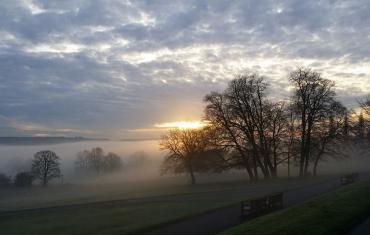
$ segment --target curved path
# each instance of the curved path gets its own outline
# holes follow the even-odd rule
[[[212,211],[212,212],[187,219],[174,224],[159,228],[150,232],[144,233],[146,235],[190,235],[210,235],[218,233],[237,225],[245,221],[240,216],[240,206],[238,205]],[[311,199],[320,194],[334,190],[340,187],[340,179],[337,177],[324,182],[284,192],[283,200],[284,202],[284,207],[288,207],[305,201]],[[362,173],[360,176],[360,180],[368,180],[370,177],[369,173]]]

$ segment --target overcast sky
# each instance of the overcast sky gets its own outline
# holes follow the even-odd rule
[[[322,73],[323,77],[335,80],[337,84],[337,92],[341,100],[350,106],[355,103],[355,99],[370,91],[370,4],[369,0],[307,1],[298,0],[286,1],[181,0],[137,0],[133,1],[113,0],[0,0],[0,136],[19,135],[60,135],[110,137],[156,136],[155,125],[166,122],[201,119],[203,110],[202,97],[211,90],[222,90],[233,76],[242,71],[254,71],[266,76],[271,85],[271,95],[278,98],[287,95],[287,74],[298,66],[308,66]]]

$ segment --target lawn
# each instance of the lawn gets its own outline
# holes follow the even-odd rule
[[[140,231],[145,228],[170,221],[176,219],[180,219],[195,213],[224,205],[220,201],[208,200],[209,201],[182,202],[144,203],[121,206],[92,206],[81,208],[61,208],[48,211],[39,211],[15,214],[10,216],[0,216],[0,222],[1,234],[95,234],[121,234],[134,233]]]
[[[370,182],[362,182],[347,186],[333,192],[328,193],[320,197],[303,204],[291,207],[287,209],[252,220],[237,226],[220,234],[221,235],[258,234],[259,235],[294,235],[298,234],[303,235],[321,235],[344,234],[357,222],[370,214]]]
[[[160,196],[155,199],[138,199],[131,201],[115,201],[107,203],[94,203],[86,205],[64,206],[40,210],[28,211],[0,214],[0,234],[43,234],[121,234],[134,233],[161,224],[171,222],[228,205],[237,203],[248,198],[283,190],[289,190],[306,185],[315,184],[327,179],[325,177],[320,179],[304,180],[290,179],[260,182],[261,183],[242,183],[238,182],[234,183],[229,182],[225,183],[200,185],[195,187],[185,186],[165,191],[170,193],[177,192],[181,194],[175,195]]]

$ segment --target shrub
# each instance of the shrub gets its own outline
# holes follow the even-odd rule
[[[29,172],[19,172],[15,177],[14,185],[18,187],[26,187],[31,186],[34,179],[34,176]]]
[[[0,188],[9,187],[11,183],[10,182],[11,180],[12,179],[4,174],[0,174]]]

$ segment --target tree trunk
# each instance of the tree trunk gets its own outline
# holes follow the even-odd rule
[[[287,157],[288,163],[288,167],[287,171],[289,172],[287,172],[288,176],[289,179],[290,175],[290,153],[288,153],[288,159]],[[290,150],[289,149],[289,151],[290,151]]]
[[[45,187],[48,185],[48,181],[46,176],[44,176],[42,182],[42,186]]]
[[[277,167],[274,167],[271,171],[271,175],[273,178],[277,178]]]
[[[257,156],[254,155],[253,157],[254,167],[253,165],[255,179],[258,180],[259,176],[258,177],[258,173],[257,158],[256,160]]]
[[[301,127],[302,132],[301,135],[301,148],[300,159],[300,163],[299,176],[302,177],[304,176],[304,166],[306,155],[306,118],[306,113],[304,109],[301,115],[301,122],[302,120]]]
[[[310,155],[311,145],[311,134],[312,124],[309,123],[307,134],[307,137],[305,149],[305,162],[304,171],[304,175],[306,175],[308,174],[308,170],[309,160],[311,153]]]
[[[266,173],[267,178],[271,178],[269,177],[273,176],[274,168],[269,155],[265,155],[264,159],[266,172],[267,174]]]
[[[313,176],[316,176],[317,174],[317,169],[318,163],[320,159],[320,157],[317,157],[315,160],[313,168]]]
[[[261,161],[259,158],[257,158],[258,164],[263,174],[265,179],[271,178],[270,177],[270,173],[268,168],[266,167],[265,166]],[[264,162],[265,164],[265,159]]]
[[[197,184],[196,183],[196,180],[192,164],[191,158],[189,155],[188,164],[188,169],[190,176],[192,186],[193,185]]]
[[[193,171],[191,169],[190,173],[191,179],[191,184],[194,185],[196,184],[196,179]]]
[[[249,165],[246,165],[245,168],[247,172],[250,179],[250,180],[254,181],[258,179],[258,176],[254,175]]]
[[[305,155],[306,157],[305,152],[306,154],[305,147],[305,136],[302,136],[301,141],[301,148],[300,157],[300,161],[299,176],[302,177],[304,176],[304,169]]]
[[[270,171],[271,177],[276,178],[277,176],[277,153],[275,151],[275,149],[273,155],[274,155],[273,164],[268,165],[270,166]]]

